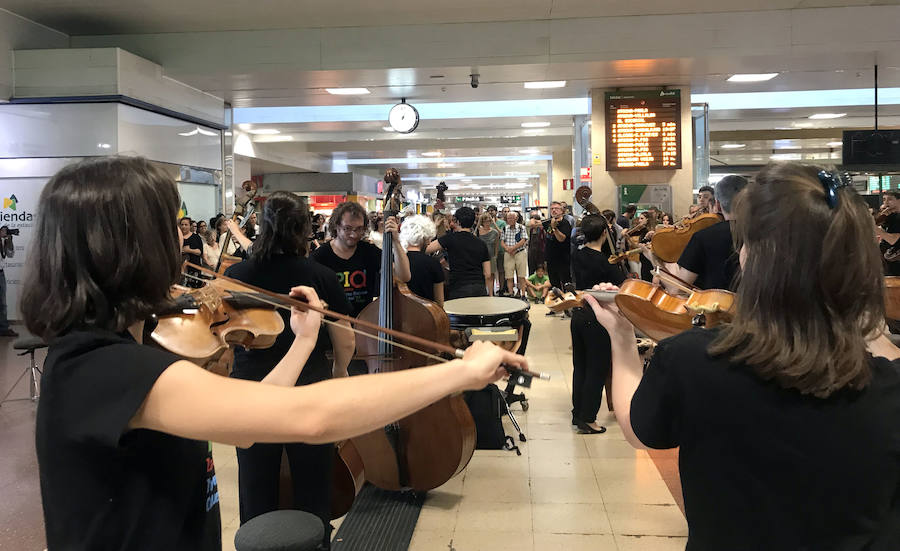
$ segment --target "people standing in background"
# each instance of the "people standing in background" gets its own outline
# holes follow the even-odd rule
[[[697,204],[699,208],[698,214],[705,214],[712,213],[713,202],[715,198],[715,192],[713,187],[706,185],[698,189],[698,199]]]
[[[448,233],[429,244],[426,249],[427,254],[433,254],[439,251],[446,251],[450,270],[449,275],[447,299],[452,299],[476,296],[487,296],[493,294],[493,282],[490,272],[490,254],[486,244],[473,234],[475,223],[474,210],[468,207],[461,207],[456,211],[454,217],[459,231]]]
[[[876,235],[879,241],[879,245],[885,269],[885,275],[890,276],[900,275],[900,255],[892,254],[900,248],[900,200],[900,191],[885,191],[882,196],[883,203],[878,214],[884,215],[884,221],[880,226],[876,226]]]
[[[490,262],[491,276],[493,282],[497,274],[497,258],[500,247],[500,234],[495,227],[492,217],[488,213],[484,213],[478,219],[479,222],[477,230],[477,236],[487,245],[491,258]],[[497,284],[500,288],[505,283],[502,281],[497,281]]]
[[[498,296],[502,296],[506,295],[506,287],[504,283],[506,279],[504,257],[505,252],[502,248],[499,248],[496,260],[497,270],[497,275],[499,282]],[[502,207],[494,222],[499,234],[502,236],[504,230],[506,226],[506,216],[509,211],[509,207]]]
[[[633,204],[629,204],[625,209],[622,215],[618,216],[616,223],[621,227],[626,230],[631,227],[631,223],[635,216],[637,211],[637,207]]]
[[[185,216],[179,220],[179,225],[183,239],[182,246],[182,260],[197,265],[202,264],[203,246],[203,241],[197,234],[191,231],[192,221],[190,217]],[[200,272],[193,268],[187,268],[186,272],[190,277],[185,276],[183,283],[186,287],[198,288],[204,284],[198,279]]]
[[[205,235],[208,229],[207,221],[201,220],[197,222],[197,228],[196,232],[201,238],[205,240]]]
[[[507,293],[511,296],[519,296],[524,295],[524,281],[527,276],[527,245],[528,233],[526,228],[517,222],[517,213],[510,211],[507,215],[507,224],[503,232],[501,245],[504,250],[504,269],[506,276]],[[514,290],[515,276],[518,280],[518,291]]]
[[[423,251],[435,236],[435,224],[425,215],[413,215],[404,219],[401,226],[399,238],[402,246],[406,249],[410,267],[411,278],[407,284],[410,291],[423,298],[433,301],[443,308],[444,301],[444,288],[445,276],[444,271],[438,260]]]
[[[610,237],[615,247],[618,247],[621,239],[624,228],[617,223],[615,212],[609,209],[605,209],[601,214],[607,221],[613,231]]]
[[[538,265],[534,273],[525,279],[525,286],[528,292],[528,298],[532,300],[536,303],[544,301],[549,293],[550,289],[550,284],[544,265]]]
[[[197,222],[192,220],[190,223],[190,230],[191,232],[196,234],[197,232],[197,226],[198,226]]]
[[[224,275],[279,294],[288,294],[291,288],[299,285],[311,287],[330,309],[341,314],[349,314],[350,306],[342,289],[330,269],[308,259],[307,252],[310,223],[304,203],[293,193],[277,191],[268,196],[263,208],[265,223],[249,258],[228,268]],[[324,545],[330,542],[331,475],[334,448],[331,444],[258,443],[248,448],[237,448],[240,518],[241,525],[257,516],[278,509],[280,476],[283,451],[288,455],[293,491],[293,507],[317,515],[326,527]],[[298,378],[284,386],[303,386],[345,375],[355,348],[355,338],[347,322],[342,322],[343,328],[332,325],[317,328],[319,336]],[[285,328],[271,347],[263,349],[239,349],[235,351],[232,378],[259,382],[267,377],[290,348],[294,338],[290,325],[290,312],[281,310]],[[333,350],[333,362],[326,357]]]
[[[539,211],[536,210],[531,213],[528,223],[528,266],[529,272],[533,274],[539,266],[543,265],[545,261],[545,251],[546,235],[541,222],[541,216]]]
[[[572,227],[565,217],[562,203],[554,201],[551,205],[550,210],[551,217],[546,245],[546,255],[549,278],[552,286],[563,289],[566,283],[571,282],[570,269],[571,252],[570,248]],[[547,315],[554,315],[551,310]]]
[[[203,261],[205,266],[215,270],[219,258],[221,249],[220,248],[214,231],[206,230],[202,237],[205,243],[203,250]]]
[[[19,334],[10,327],[8,319],[7,296],[7,285],[5,271],[7,264],[7,259],[12,258],[15,253],[15,247],[13,241],[13,235],[8,226],[3,225],[0,229],[0,337],[17,337]]]
[[[259,232],[258,217],[256,212],[252,212],[249,216],[243,228],[244,235],[251,241],[255,240]]]

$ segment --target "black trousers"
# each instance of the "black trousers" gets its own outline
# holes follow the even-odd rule
[[[487,290],[483,281],[479,283],[469,283],[457,284],[449,288],[448,287],[447,300],[469,297],[488,296]]]
[[[289,461],[293,488],[294,508],[314,514],[321,519],[325,527],[325,548],[330,541],[330,509],[332,476],[333,444],[316,445],[300,444],[255,444],[247,449],[237,448],[239,475],[239,493],[240,523],[243,524],[255,517],[278,509],[279,497],[280,469],[283,449],[286,449]]]
[[[571,282],[570,267],[570,262],[568,258],[552,258],[547,260],[548,276],[552,287],[556,287],[563,290],[565,284]]]
[[[609,335],[593,314],[580,308],[574,309],[570,326],[573,354],[572,415],[579,421],[587,423],[594,422],[601,404],[604,385],[611,369],[611,344]]]

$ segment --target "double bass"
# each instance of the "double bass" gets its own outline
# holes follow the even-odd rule
[[[391,490],[407,488],[424,491],[436,488],[464,469],[474,453],[476,437],[474,420],[460,394],[445,398],[389,426],[352,439],[362,459],[367,480],[380,488]],[[405,284],[392,281],[393,235],[385,231],[383,238],[380,289],[380,296],[361,311],[358,319],[448,345],[450,333],[449,318],[439,306],[410,292]],[[397,371],[427,365],[430,360],[380,340],[364,338],[358,340],[357,354],[365,359],[370,373]],[[389,169],[384,178],[387,189],[384,199],[384,218],[396,215],[400,208],[400,178],[396,169]]]

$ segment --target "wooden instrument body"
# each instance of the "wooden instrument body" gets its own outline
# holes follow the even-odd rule
[[[362,488],[366,481],[364,466],[363,460],[352,440],[345,440],[335,444],[333,463],[333,470],[331,504],[331,518],[336,519],[345,515],[351,507],[355,497]]]
[[[436,488],[463,470],[471,458],[475,448],[476,437],[474,421],[461,395],[453,395],[445,398],[397,422],[396,449],[384,429],[380,429],[353,439],[363,461],[366,479],[380,488],[397,490],[407,487],[422,491]],[[394,285],[393,298],[394,328],[444,344],[449,343],[450,325],[446,313],[434,303],[411,293],[404,283]],[[379,358],[378,342],[373,339],[362,338],[357,341],[358,354],[372,358],[367,360],[370,373],[401,370],[433,363],[417,354],[395,347],[391,358]],[[377,300],[365,307],[358,318],[377,323],[379,305]]]
[[[900,320],[900,276],[886,276],[884,279],[884,286],[885,318],[893,320]]]
[[[722,221],[722,218],[715,214],[704,214],[684,221],[679,225],[657,229],[651,239],[652,250],[656,257],[665,262],[677,262],[691,238],[696,232],[714,225]]]
[[[193,303],[188,312],[159,315],[157,324],[150,336],[160,346],[184,358],[202,365],[217,359],[232,346],[241,346],[247,349],[260,349],[272,346],[285,327],[281,315],[269,306],[243,307],[239,299],[236,303],[228,298],[231,292],[242,292],[240,286],[219,280],[210,280],[205,286],[196,290],[174,285],[172,292],[172,297],[189,296]]]
[[[624,316],[636,327],[652,339],[658,341],[680,333],[692,327],[694,316],[701,313],[705,316],[705,327],[711,327],[730,320],[733,316],[735,306],[733,294],[727,291],[717,290],[695,291],[687,298],[671,295],[661,288],[643,280],[629,279],[622,284],[615,300],[617,306]]]

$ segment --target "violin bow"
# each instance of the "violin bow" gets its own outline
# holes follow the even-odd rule
[[[382,337],[376,333],[383,333],[438,352],[448,354],[460,360],[464,354],[463,350],[429,340],[393,329],[383,327],[370,322],[314,306],[286,295],[279,294],[215,272],[207,268],[186,262],[187,266],[222,280],[245,288],[257,294],[256,299],[281,309],[288,309],[295,307],[302,311],[311,310],[323,315],[323,322],[346,329],[348,328],[332,320],[345,321],[351,324],[350,330],[363,336],[391,344],[400,348],[440,362],[447,362],[446,358]],[[529,386],[532,378],[550,380],[550,374],[527,370],[503,364],[510,376],[516,377],[516,382],[521,386]],[[373,334],[358,329],[353,325],[359,325],[378,332]]]

